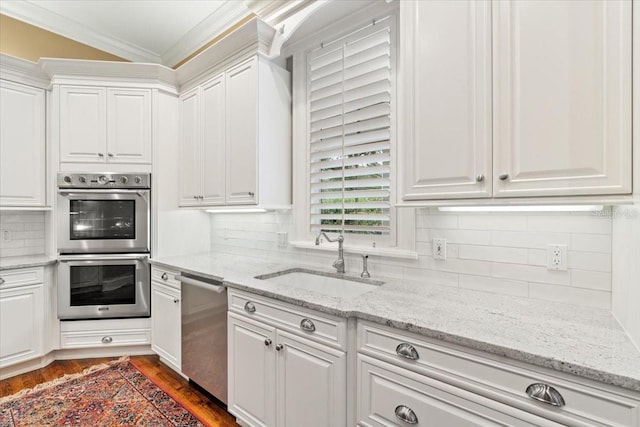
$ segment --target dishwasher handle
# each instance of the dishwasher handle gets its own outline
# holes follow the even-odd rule
[[[226,286],[217,285],[210,283],[198,280],[189,277],[178,275],[174,278],[182,283],[212,291],[217,293],[221,293],[226,290]]]

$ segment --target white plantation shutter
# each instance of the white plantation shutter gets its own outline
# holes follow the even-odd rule
[[[390,176],[392,77],[391,23],[389,18],[379,21],[340,39],[324,44],[308,54],[308,72],[309,134],[310,222],[312,231],[341,231],[345,233],[387,235],[391,233]]]

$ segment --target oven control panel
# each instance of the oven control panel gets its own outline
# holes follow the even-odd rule
[[[58,188],[104,188],[133,189],[149,189],[151,185],[151,174],[147,173],[96,173],[92,172],[90,173],[58,173],[57,180]]]

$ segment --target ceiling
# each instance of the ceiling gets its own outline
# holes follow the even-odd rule
[[[0,13],[58,34],[131,61],[139,62],[160,63],[170,68],[236,23],[252,13],[246,4],[252,3],[238,0],[18,0],[10,1],[2,0],[0,4]]]

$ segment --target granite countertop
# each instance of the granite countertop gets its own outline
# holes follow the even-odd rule
[[[6,257],[0,258],[0,271],[10,269],[23,268],[43,266],[56,263],[58,258],[45,255],[29,255],[27,256],[20,256]]]
[[[152,259],[150,263],[207,278],[223,280],[226,286],[244,290],[326,313],[346,317],[355,317],[391,326],[447,342],[617,386],[640,392],[640,352],[608,310],[468,290],[399,279],[379,278],[386,283],[355,298],[340,298],[254,278],[254,276],[297,267],[319,269],[307,265],[266,261],[249,257],[210,253]]]

